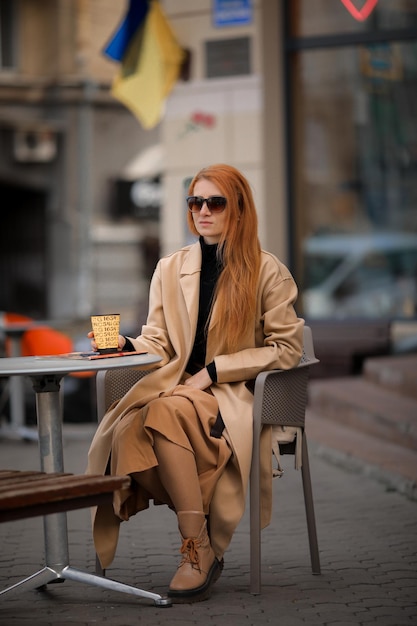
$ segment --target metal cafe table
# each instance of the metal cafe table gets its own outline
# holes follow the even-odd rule
[[[160,360],[158,356],[147,354],[142,354],[93,360],[66,358],[62,356],[44,357],[13,357],[0,359],[0,376],[27,376],[31,378],[36,397],[36,403],[41,471],[49,473],[58,473],[64,471],[60,398],[60,383],[63,377],[72,372],[92,371],[128,367],[140,367],[144,369]],[[45,567],[19,582],[1,591],[0,596],[8,592],[39,588],[53,581],[67,579],[133,595],[153,600],[157,606],[171,606],[171,600],[160,595],[77,569],[69,565],[67,518],[66,512],[50,514],[44,517],[45,558]]]
[[[9,429],[5,427],[0,427],[0,434],[4,437],[19,437],[25,439],[33,439],[33,432],[25,426],[24,384],[21,376],[10,376],[10,415],[11,421]],[[6,323],[0,322],[0,332],[4,334],[10,341],[10,351],[11,357],[19,357],[21,354],[21,346],[22,338],[25,332],[50,325],[51,321],[47,322],[29,320],[25,322],[10,322]]]

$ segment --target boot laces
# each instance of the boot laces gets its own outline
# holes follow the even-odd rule
[[[188,538],[184,539],[181,547],[180,552],[183,556],[180,566],[190,562],[192,568],[197,568],[201,572],[199,560],[198,548],[201,546],[201,542],[196,539]]]

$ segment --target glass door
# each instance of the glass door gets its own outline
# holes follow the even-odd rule
[[[302,298],[303,315],[308,318],[384,317],[409,318],[417,315],[417,62],[417,2],[379,2],[367,23],[355,21],[340,1],[308,0],[289,3],[290,32],[296,35],[288,42],[290,111],[292,131],[290,142],[293,230],[297,250],[295,265]]]

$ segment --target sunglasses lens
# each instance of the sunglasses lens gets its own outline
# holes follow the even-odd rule
[[[214,213],[221,212],[225,209],[227,202],[226,198],[221,196],[212,196],[208,198],[204,198],[199,196],[188,196],[187,201],[188,209],[192,212],[198,212],[201,210],[204,203],[205,202],[209,211]]]
[[[203,203],[203,198],[196,196],[189,196],[191,197],[187,197],[187,201],[188,209],[192,212],[198,212],[201,210]]]
[[[223,211],[226,205],[226,198],[225,198],[221,196],[213,196],[207,199],[207,205],[210,211],[215,212],[219,212]]]

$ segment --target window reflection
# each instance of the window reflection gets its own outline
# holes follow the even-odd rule
[[[417,0],[379,0],[367,18],[362,21],[355,19],[349,11],[340,0],[289,0],[289,8],[292,26],[291,33],[293,37],[307,37],[328,35],[379,31],[393,29],[407,29],[417,26]],[[363,9],[367,3],[363,0],[352,0],[352,5],[359,10]]]
[[[294,189],[297,239],[305,244],[299,260],[304,307],[303,313],[308,317],[368,315],[409,317],[417,315],[417,129],[415,118],[417,85],[417,47],[415,42],[396,41],[300,51],[294,64],[293,93],[295,124],[294,145],[296,181]],[[365,250],[357,251],[365,238],[369,247]]]
[[[414,317],[417,313],[417,234],[393,233],[366,235],[339,234],[308,237],[304,246],[305,269],[303,299],[305,313],[309,318],[332,317],[392,317],[401,318]]]

